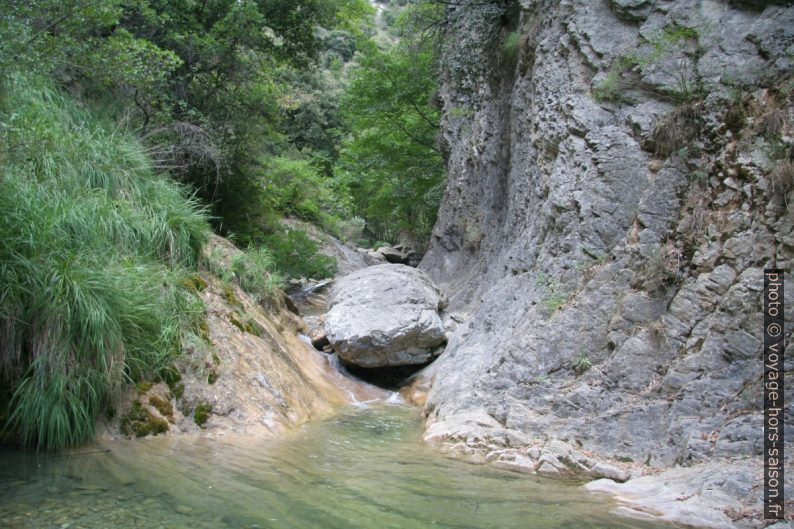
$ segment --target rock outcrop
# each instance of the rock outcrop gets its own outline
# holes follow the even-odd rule
[[[720,469],[733,460],[740,469],[761,465],[762,349],[761,293],[763,268],[794,269],[794,188],[792,87],[794,8],[776,2],[571,0],[463,3],[446,9],[441,146],[449,165],[447,187],[429,249],[420,266],[450,297],[449,312],[461,321],[440,358],[421,375],[429,386],[426,407],[433,438],[466,445],[484,457],[505,431],[541,440],[564,440],[599,458],[631,463],[637,474],[678,466],[701,486],[691,493],[705,498],[718,477],[702,468]],[[728,487],[736,512],[729,512],[721,501],[695,523],[716,527],[760,523],[760,488]],[[491,426],[444,428],[459,417],[482,412],[493,419]],[[786,407],[787,436],[794,436],[792,405]],[[794,303],[785,312],[790,344]],[[787,281],[786,296],[794,300],[794,281]],[[791,363],[786,364],[786,381],[793,380]]]
[[[204,316],[198,329],[185,338],[181,355],[160,383],[144,382],[123,395],[116,404],[117,416],[102,428],[105,437],[121,434],[129,436],[197,434],[212,435],[234,433],[264,437],[278,434],[305,421],[331,416],[337,405],[381,396],[370,387],[347,380],[297,335],[306,330],[304,322],[287,309],[281,296],[277,295],[264,306],[237,286],[220,280],[207,268],[185,280],[184,286],[193,291],[204,307]],[[228,240],[214,235],[205,249],[203,259],[213,271],[228,268],[240,251]]]
[[[411,365],[426,363],[439,353],[439,347],[445,340],[445,330],[439,312],[446,307],[446,298],[422,271],[403,265],[383,264],[362,269],[338,280],[334,286],[329,298],[329,308],[324,325],[327,337],[334,350],[343,361],[365,368]]]

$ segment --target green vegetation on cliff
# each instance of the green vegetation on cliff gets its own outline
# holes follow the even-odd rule
[[[191,296],[178,286],[185,270],[193,268],[208,231],[205,209],[175,182],[156,174],[143,146],[131,134],[78,105],[46,81],[28,77],[14,77],[3,83],[2,162],[0,169],[0,289],[0,376],[4,387],[12,388],[2,403],[4,424],[26,443],[56,448],[90,439],[95,419],[113,390],[125,381],[156,374],[178,350],[182,333],[190,327],[199,310]]]

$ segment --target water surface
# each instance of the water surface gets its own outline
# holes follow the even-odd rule
[[[334,419],[308,424],[299,431],[276,440],[259,440],[228,436],[217,439],[186,437],[163,437],[133,441],[121,440],[79,450],[82,454],[55,457],[17,451],[0,452],[0,527],[27,528],[124,528],[423,529],[432,528],[465,529],[642,529],[662,526],[620,518],[608,513],[613,505],[574,486],[449,459],[421,441],[422,421],[416,409],[386,404],[344,408]],[[85,452],[108,447],[110,452]]]

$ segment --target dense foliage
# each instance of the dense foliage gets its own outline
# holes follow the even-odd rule
[[[259,232],[278,233],[278,216],[292,212],[277,210],[262,187],[272,158],[297,148],[299,157],[314,161],[322,156],[325,162],[314,164],[328,177],[335,154],[339,133],[334,133],[335,105],[333,99],[295,98],[304,93],[322,94],[326,88],[311,75],[317,60],[326,60],[327,47],[348,57],[365,34],[371,10],[365,0],[213,0],[209,2],[148,0],[125,2],[118,0],[41,0],[34,2],[12,1],[0,16],[0,64],[3,72],[29,68],[47,73],[84,99],[107,105],[117,121],[135,131],[146,145],[157,170],[166,171],[196,190],[200,198],[212,208],[217,230],[250,238]],[[320,39],[321,26],[333,29]]]
[[[435,142],[439,111],[431,104],[437,61],[434,43],[410,37],[418,14],[437,11],[435,2],[393,1],[379,18],[367,0],[8,0],[0,13],[0,288],[0,427],[23,442],[57,448],[90,439],[94,422],[118,386],[167,372],[184,334],[193,330],[202,314],[201,303],[184,284],[211,227],[248,249],[226,274],[262,301],[272,295],[284,277],[327,277],[336,271],[334,260],[320,255],[318,242],[282,217],[295,217],[351,241],[362,241],[362,225],[369,240],[426,239],[434,222],[444,172]]]
[[[393,240],[406,233],[421,241],[427,239],[434,224],[442,192],[443,164],[436,142],[440,111],[429,103],[435,89],[436,54],[431,46],[419,47],[408,41],[384,51],[375,49],[363,57],[344,100],[344,112],[351,133],[344,143],[338,167],[338,176],[347,186],[355,203],[356,211],[366,219],[372,232],[378,239]]]
[[[134,137],[115,128],[113,124],[82,109],[44,82],[28,78],[11,78],[4,83],[2,140],[5,154],[0,173],[0,325],[0,377],[3,389],[13,392],[0,399],[0,417],[27,442],[55,448],[87,440],[92,435],[94,421],[113,389],[123,382],[157,374],[178,349],[181,335],[189,330],[202,309],[191,296],[177,286],[183,270],[194,267],[209,228],[203,208],[176,183],[154,173],[149,157]]]

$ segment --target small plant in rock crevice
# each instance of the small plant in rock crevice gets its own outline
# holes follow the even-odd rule
[[[568,301],[569,296],[562,292],[557,281],[548,279],[545,274],[541,272],[537,275],[536,284],[543,289],[541,300],[541,304],[548,316],[552,315],[564,305]]]
[[[519,31],[512,31],[505,36],[502,49],[502,61],[506,68],[514,67],[518,59],[521,45],[521,36]]]
[[[582,350],[579,355],[573,366],[575,372],[580,375],[592,367],[592,363],[586,351]]]
[[[193,414],[194,421],[200,428],[204,428],[207,423],[212,412],[212,407],[209,403],[203,402],[198,404]]]
[[[654,37],[647,41],[645,51],[620,55],[613,61],[604,79],[593,88],[593,97],[600,102],[623,102],[627,100],[625,93],[632,89],[652,90],[659,96],[683,104],[701,99],[702,90],[695,74],[697,59],[702,52],[698,44],[699,36],[698,29],[673,24],[665,27]],[[672,89],[653,89],[642,84],[641,77],[643,72],[659,68],[661,64],[677,51],[681,56],[668,74],[674,77],[676,87]]]
[[[683,148],[687,148],[700,131],[701,126],[698,106],[694,104],[682,104],[656,123],[652,135],[653,144],[655,154],[662,157],[667,157]],[[681,153],[685,158],[688,153],[688,148],[686,153]]]
[[[662,245],[644,260],[641,265],[635,276],[638,280],[632,285],[636,288],[641,288],[652,293],[663,291],[681,280],[683,276],[680,270],[682,262],[682,252],[671,242]]]

